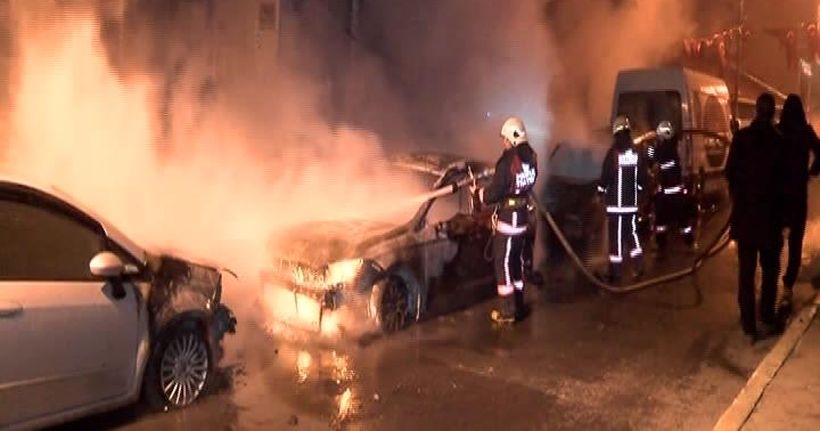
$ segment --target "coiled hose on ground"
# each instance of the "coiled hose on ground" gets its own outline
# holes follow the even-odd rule
[[[619,294],[631,293],[660,284],[672,281],[694,274],[708,258],[715,256],[728,246],[730,242],[728,233],[730,224],[728,220],[721,229],[718,236],[697,257],[691,266],[681,270],[628,285],[616,286],[608,284],[594,275],[586,266],[571,246],[560,228],[550,213],[536,197],[532,192],[530,197],[540,215],[544,217],[551,229],[555,234],[567,254],[572,260],[575,265],[588,281],[597,287],[606,291]],[[454,193],[460,188],[473,183],[478,179],[490,177],[494,174],[494,169],[487,169],[477,175],[473,175],[447,187],[436,190],[428,194],[424,199],[430,199],[448,194]]]
[[[564,249],[578,269],[590,283],[601,289],[614,293],[622,294],[635,292],[649,287],[679,279],[694,274],[707,259],[716,255],[726,248],[730,242],[728,234],[729,228],[729,222],[727,221],[714,241],[698,256],[690,267],[671,273],[623,286],[616,286],[608,284],[598,278],[588,269],[569,243],[562,231],[550,213],[535,197],[531,195],[531,200],[534,204],[538,212],[546,221]]]

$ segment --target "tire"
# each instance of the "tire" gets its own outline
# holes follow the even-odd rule
[[[406,328],[412,318],[411,313],[411,295],[406,282],[400,277],[396,275],[390,275],[375,285],[371,294],[372,308],[375,313],[374,318],[377,326],[385,333],[392,333]]]
[[[195,402],[204,392],[212,373],[212,358],[207,339],[203,332],[194,321],[186,321],[172,329],[157,343],[145,372],[143,392],[146,404],[153,409],[165,410],[183,408]]]

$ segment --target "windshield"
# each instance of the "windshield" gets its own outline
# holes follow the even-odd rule
[[[675,130],[681,130],[682,119],[681,108],[681,95],[676,91],[644,91],[622,93],[618,96],[617,115],[626,115],[630,120],[634,136],[638,136],[655,129],[660,122],[665,120],[671,121]]]

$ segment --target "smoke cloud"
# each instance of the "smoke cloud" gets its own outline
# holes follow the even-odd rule
[[[406,115],[414,126],[419,145],[431,147],[445,145],[452,152],[467,152],[489,160],[496,159],[501,149],[498,132],[506,116],[516,115],[522,118],[527,126],[531,144],[540,152],[551,135],[552,119],[547,98],[547,90],[556,66],[552,43],[545,17],[544,1],[538,0],[509,1],[499,0],[444,1],[429,0],[398,0],[387,2],[364,1],[357,38],[386,60],[385,74],[405,103]]]
[[[232,267],[251,282],[270,262],[269,241],[280,232],[306,220],[360,218],[405,221],[415,209],[407,198],[430,186],[400,180],[383,161],[386,152],[436,150],[493,160],[501,150],[498,128],[506,115],[519,115],[527,123],[533,145],[544,160],[548,142],[568,138],[587,143],[592,127],[606,124],[615,74],[621,68],[651,65],[663,60],[687,30],[688,7],[673,0],[596,1],[488,0],[464,1],[408,0],[359,2],[358,20],[348,21],[345,9],[311,0],[284,2],[277,15],[260,9],[260,2],[152,0],[33,2],[9,1],[11,49],[7,148],[0,155],[0,169],[63,189],[151,249],[171,251]]]
[[[385,166],[378,136],[368,131],[329,122],[322,116],[320,88],[297,74],[285,70],[278,85],[262,86],[265,73],[218,81],[215,93],[203,98],[203,84],[214,78],[202,64],[204,54],[189,40],[197,31],[193,17],[174,34],[166,33],[168,49],[159,51],[149,44],[161,36],[146,34],[148,27],[136,25],[120,37],[119,54],[111,47],[97,9],[82,3],[65,9],[19,2],[13,6],[18,19],[14,34],[17,49],[12,90],[13,108],[9,114],[10,144],[2,162],[3,170],[45,185],[55,185],[105,217],[149,249],[173,252],[235,268],[244,279],[255,280],[259,270],[270,263],[269,239],[280,230],[312,218],[405,218],[416,208],[402,208],[397,200],[422,191],[421,184],[402,183]],[[252,70],[255,62],[235,53],[227,64]],[[225,55],[237,39],[219,41]],[[252,107],[262,112],[251,116]],[[126,9],[122,23],[129,19]]]
[[[590,131],[606,126],[609,122],[614,86],[618,71],[625,69],[656,66],[678,57],[683,38],[692,34],[695,29],[693,17],[695,6],[693,0],[574,0],[549,2],[548,13],[562,67],[552,89],[553,110],[560,126],[556,136],[560,139],[590,140]]]

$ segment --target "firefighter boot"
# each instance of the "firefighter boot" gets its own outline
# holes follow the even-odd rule
[[[527,305],[525,301],[524,291],[522,290],[516,289],[514,293],[515,314],[515,320],[518,321],[524,320],[528,314]]]
[[[607,278],[607,283],[614,285],[620,285],[622,276],[621,264],[614,263],[610,263],[609,268],[609,272]]]
[[[655,240],[657,248],[657,257],[662,260],[665,256],[666,247],[667,243],[667,235],[665,231],[658,231],[655,235]]]
[[[497,307],[491,311],[490,317],[493,322],[504,325],[515,323],[516,317],[516,312],[515,295],[506,295],[497,297]]]
[[[642,253],[632,258],[632,263],[634,275],[635,279],[641,279],[644,275],[644,265]]]
[[[683,230],[683,237],[688,249],[689,253],[696,252],[697,248],[694,231],[692,227],[688,227]]]

